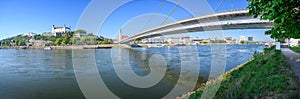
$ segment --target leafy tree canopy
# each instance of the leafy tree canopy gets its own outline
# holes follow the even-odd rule
[[[57,38],[55,42],[55,45],[61,45],[62,41],[63,41],[62,38]]]
[[[277,38],[275,39],[286,38],[300,38],[300,15],[299,11],[300,7],[300,0],[247,0],[249,3],[247,8],[249,9],[249,13],[250,15],[254,15],[255,18],[259,16],[263,20],[270,20],[274,21],[274,27],[270,30],[266,31],[266,34],[271,35],[271,38]]]
[[[74,32],[78,33],[76,32],[81,33],[86,33],[86,31],[84,30],[77,30]]]

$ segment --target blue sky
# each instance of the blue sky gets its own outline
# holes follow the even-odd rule
[[[29,32],[39,33],[51,31],[51,26],[54,25],[60,26],[65,24],[72,26],[73,31],[74,30],[81,15],[92,0],[0,0],[0,39],[1,39],[16,35]],[[152,12],[161,4],[162,0],[136,0],[119,8],[111,14],[105,22],[102,28],[97,34],[107,37],[111,38],[115,38],[118,31],[121,26],[126,27],[126,24],[129,24],[131,20],[135,21],[139,19],[148,19],[154,15],[146,15],[142,16],[143,14],[156,13],[164,17],[157,16],[162,20],[166,16],[175,4],[167,3],[161,10],[157,12]],[[239,35],[254,36],[254,40],[262,41],[266,41],[270,40],[269,37],[264,35],[264,30],[229,30],[224,32],[225,36],[231,36],[239,40]],[[247,0],[224,0],[223,4],[220,7],[217,11],[226,11],[232,9],[242,9],[246,8],[247,4]],[[177,8],[174,12],[170,17],[174,20],[179,20],[192,17],[189,13],[182,8]],[[212,9],[215,9],[222,0],[207,0]],[[200,32],[196,33],[192,33],[191,36],[197,36],[201,38],[205,38],[207,34]],[[158,24],[162,22],[161,21],[153,19],[154,24]],[[141,24],[138,26],[145,25],[143,21],[137,21]],[[101,9],[98,10],[94,13],[101,13]],[[151,28],[151,24],[145,29]],[[172,20],[168,20],[168,24]],[[135,30],[141,30],[140,28]]]

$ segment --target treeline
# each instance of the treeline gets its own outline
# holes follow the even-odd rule
[[[55,45],[89,45],[106,44],[110,44],[113,42],[110,40],[100,36],[99,38],[98,36],[91,34],[93,33],[89,33],[87,36],[83,36],[79,38],[80,37],[74,37],[75,32],[67,32],[69,33],[64,33],[62,37],[59,37],[55,39],[54,44]]]
[[[27,45],[25,44],[29,41],[31,37],[27,36],[17,35],[17,36],[5,39],[4,39],[0,41],[2,46],[22,46]]]
[[[211,40],[211,43],[226,43],[226,41],[224,40]]]
[[[43,41],[47,41],[47,45],[53,46],[53,45],[57,46],[62,45],[90,45],[105,44],[109,44],[113,43],[112,40],[104,38],[105,37],[93,35],[92,33],[87,34],[86,36],[76,37],[74,35],[79,32],[81,33],[85,31],[83,30],[76,30],[78,31],[73,31],[65,33],[64,34],[63,32],[61,37],[49,36],[47,36],[39,34],[32,37],[20,35],[13,37],[5,39],[4,39],[0,41],[2,46],[24,46],[28,44],[26,43],[31,43],[38,40]]]
[[[240,44],[256,44],[260,42],[250,41],[242,41],[244,40],[240,41]]]

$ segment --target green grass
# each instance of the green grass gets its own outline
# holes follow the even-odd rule
[[[194,92],[194,93],[190,95],[189,99],[199,99],[204,91],[210,91],[213,87],[217,85],[216,82],[222,82],[214,98],[218,99],[221,98],[231,99],[242,98],[280,98],[278,99],[287,98],[299,98],[300,93],[298,79],[290,68],[285,61],[281,51],[277,51],[273,48],[268,48],[270,49],[265,49],[263,53],[255,54],[251,61],[229,72],[224,74],[217,79],[216,80],[208,81],[209,83],[206,84],[207,88],[203,88]]]
[[[298,53],[300,53],[300,47],[298,46],[296,47],[291,47],[290,49]]]

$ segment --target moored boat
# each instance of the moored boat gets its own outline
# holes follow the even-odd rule
[[[52,48],[50,47],[45,47],[44,50],[52,50]]]

